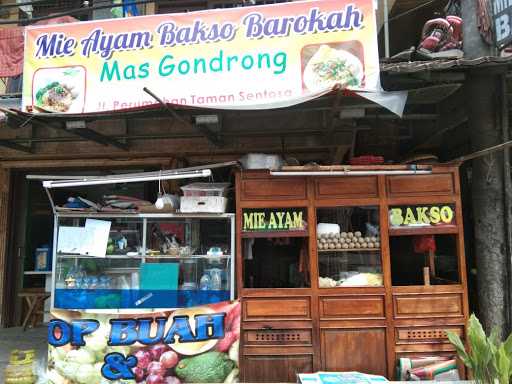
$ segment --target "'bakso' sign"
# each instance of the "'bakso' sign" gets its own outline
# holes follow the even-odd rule
[[[493,18],[495,34],[496,45],[501,48],[508,44],[512,42],[512,0],[493,0],[492,2]]]

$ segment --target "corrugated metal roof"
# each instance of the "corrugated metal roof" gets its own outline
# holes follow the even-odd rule
[[[491,57],[487,56],[474,59],[444,59],[427,61],[395,62],[381,63],[380,67],[382,73],[393,73],[397,74],[401,73],[405,74],[410,73],[414,73],[426,71],[436,71],[454,69],[465,69],[478,67],[499,66],[499,65],[506,66],[512,65],[512,56],[508,57]]]

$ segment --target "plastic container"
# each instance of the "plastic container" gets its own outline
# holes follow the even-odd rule
[[[278,155],[274,155],[254,153],[251,153],[244,156],[239,160],[242,165],[244,169],[263,169],[274,170],[276,171],[281,169],[283,162],[282,158]]]
[[[27,350],[23,351],[19,350],[13,350],[10,355],[9,363],[4,370],[4,384],[33,384],[37,382],[37,377],[34,373],[34,362],[35,350]]]
[[[180,211],[183,213],[223,213],[226,211],[228,199],[224,197],[216,196],[183,196],[181,199],[181,206]]]
[[[36,248],[34,258],[35,258],[34,262],[36,271],[50,271],[51,269],[51,253],[50,248],[51,247],[48,246],[44,247]]]
[[[182,187],[181,188],[185,197],[213,196],[221,197],[226,195],[227,190],[230,185],[229,183],[193,183]]]

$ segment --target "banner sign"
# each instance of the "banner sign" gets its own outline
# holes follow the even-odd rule
[[[240,301],[234,301],[176,310],[172,312],[144,313],[130,315],[122,314],[98,314],[64,310],[52,312],[54,319],[49,322],[48,329],[49,348],[47,378],[52,384],[91,384],[116,383],[177,384],[184,383],[233,383],[238,381],[238,356],[240,328]]]
[[[495,35],[496,44],[498,48],[502,48],[512,42],[512,1],[508,0],[492,0],[493,20]]]
[[[453,205],[429,205],[427,206],[409,206],[391,207],[389,210],[389,219],[391,226],[395,227],[406,226],[410,226],[455,225],[455,209]]]
[[[120,110],[144,107],[157,102],[142,90],[146,87],[165,102],[180,105],[229,109],[259,109],[293,105],[329,92],[335,85],[357,91],[379,91],[379,63],[374,4],[374,0],[317,0],[176,14],[156,15],[123,19],[103,20],[47,26],[31,26],[26,28],[23,88],[23,111],[35,112],[83,113]]]

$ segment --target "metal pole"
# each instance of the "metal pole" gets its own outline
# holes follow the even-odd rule
[[[384,15],[384,29],[385,49],[385,57],[388,58],[390,57],[389,36],[389,27],[388,6],[388,0],[384,0],[384,5],[383,9]]]

